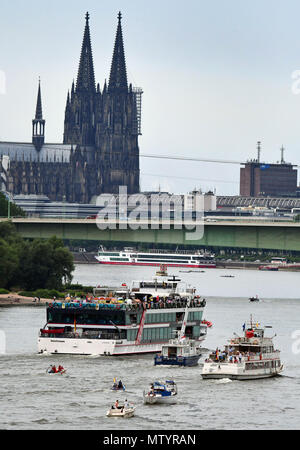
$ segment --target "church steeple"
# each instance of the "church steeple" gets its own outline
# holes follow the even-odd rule
[[[89,14],[87,11],[86,16],[86,22],[82,46],[80,59],[77,80],[76,88],[76,92],[88,92],[95,93],[95,81],[93,61],[91,42],[90,34],[89,21]]]
[[[118,24],[115,43],[112,62],[109,83],[108,88],[108,92],[127,92],[128,90],[127,75],[125,57],[123,39],[121,21],[122,16],[120,11],[118,17]]]
[[[44,143],[45,133],[45,121],[43,118],[42,109],[41,90],[40,79],[39,81],[36,110],[35,117],[32,122],[33,127],[32,132],[32,142],[35,146],[37,150],[40,150]]]

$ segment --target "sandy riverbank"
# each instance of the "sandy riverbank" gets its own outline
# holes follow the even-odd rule
[[[0,307],[3,306],[39,306],[44,305],[51,300],[46,299],[40,298],[40,302],[34,301],[34,297],[24,297],[14,293],[9,293],[11,294],[4,294],[0,295]]]

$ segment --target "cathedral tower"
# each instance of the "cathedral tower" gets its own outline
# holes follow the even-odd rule
[[[87,13],[83,40],[79,65],[76,88],[73,81],[71,96],[68,92],[65,116],[64,137],[63,141],[65,144],[88,145],[92,146],[95,142],[95,108],[96,92],[94,71],[89,22],[89,13]]]
[[[96,137],[96,145],[100,152],[103,169],[103,190],[106,192],[118,193],[120,185],[126,186],[129,194],[139,192],[139,158],[138,135],[139,135],[137,101],[137,93],[133,90],[132,85],[128,86],[126,65],[121,20],[121,13],[118,14],[118,23],[114,47],[109,82],[107,87],[105,83],[102,95],[102,114],[101,121],[97,122]]]
[[[43,118],[42,110],[41,91],[40,81],[39,79],[38,94],[37,99],[36,112],[35,117],[32,122],[32,142],[37,150],[39,151],[42,147],[44,143],[45,135],[45,121]]]

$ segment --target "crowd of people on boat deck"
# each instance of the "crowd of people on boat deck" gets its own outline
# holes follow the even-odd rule
[[[75,305],[81,307],[94,308],[96,304],[104,305],[108,304],[119,308],[124,306],[129,309],[133,310],[148,309],[182,308],[187,306],[188,297],[182,297],[178,295],[173,295],[166,297],[147,295],[145,295],[140,299],[133,296],[129,298],[124,297],[118,298],[105,298],[105,300],[101,300],[97,298],[84,297],[82,298],[70,299],[66,298],[67,306],[71,307]],[[190,308],[197,307],[204,307],[206,304],[206,300],[197,296],[190,301]],[[50,305],[51,307],[59,307],[65,302],[58,302],[55,297]]]
[[[221,362],[237,363],[241,363],[243,357],[247,357],[251,356],[256,355],[256,353],[250,352],[243,352],[236,350],[233,348],[226,349],[222,351],[218,348],[208,356],[210,357],[206,359],[205,362],[216,362],[223,363]]]

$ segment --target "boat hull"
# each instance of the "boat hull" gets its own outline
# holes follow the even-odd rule
[[[96,256],[96,258],[99,264],[112,265],[117,265],[138,266],[146,266],[157,267],[161,266],[162,262],[156,262],[158,263],[153,262],[149,263],[135,262],[103,261],[99,260]],[[212,263],[213,264],[185,264],[167,263],[163,263],[165,265],[168,267],[175,267],[196,268],[216,268],[216,264]]]
[[[166,358],[158,356],[157,355],[154,359],[154,365],[162,365],[183,366],[197,366],[199,360],[201,356],[201,354],[197,355],[196,355],[188,357],[179,358],[173,359],[175,358]]]
[[[134,408],[130,408],[128,409],[124,409],[123,411],[120,409],[112,409],[107,412],[107,417],[115,417],[126,418],[133,417],[135,412],[135,410]]]
[[[97,339],[69,338],[56,338],[40,337],[38,340],[38,352],[41,354],[68,354],[83,355],[106,356],[116,356],[153,353],[161,353],[162,345],[168,342],[168,341],[150,344],[140,344],[136,345],[133,343],[127,343],[120,341]]]
[[[267,378],[278,376],[283,369],[283,365],[278,368],[274,368],[269,370],[258,370],[253,373],[244,373],[248,371],[241,369],[234,371],[226,372],[226,370],[219,369],[215,369],[211,371],[202,371],[201,375],[203,379],[222,379],[227,378],[233,380],[251,380]]]
[[[144,396],[144,404],[175,404],[177,403],[177,399],[176,396],[166,396],[162,397],[150,396]]]

